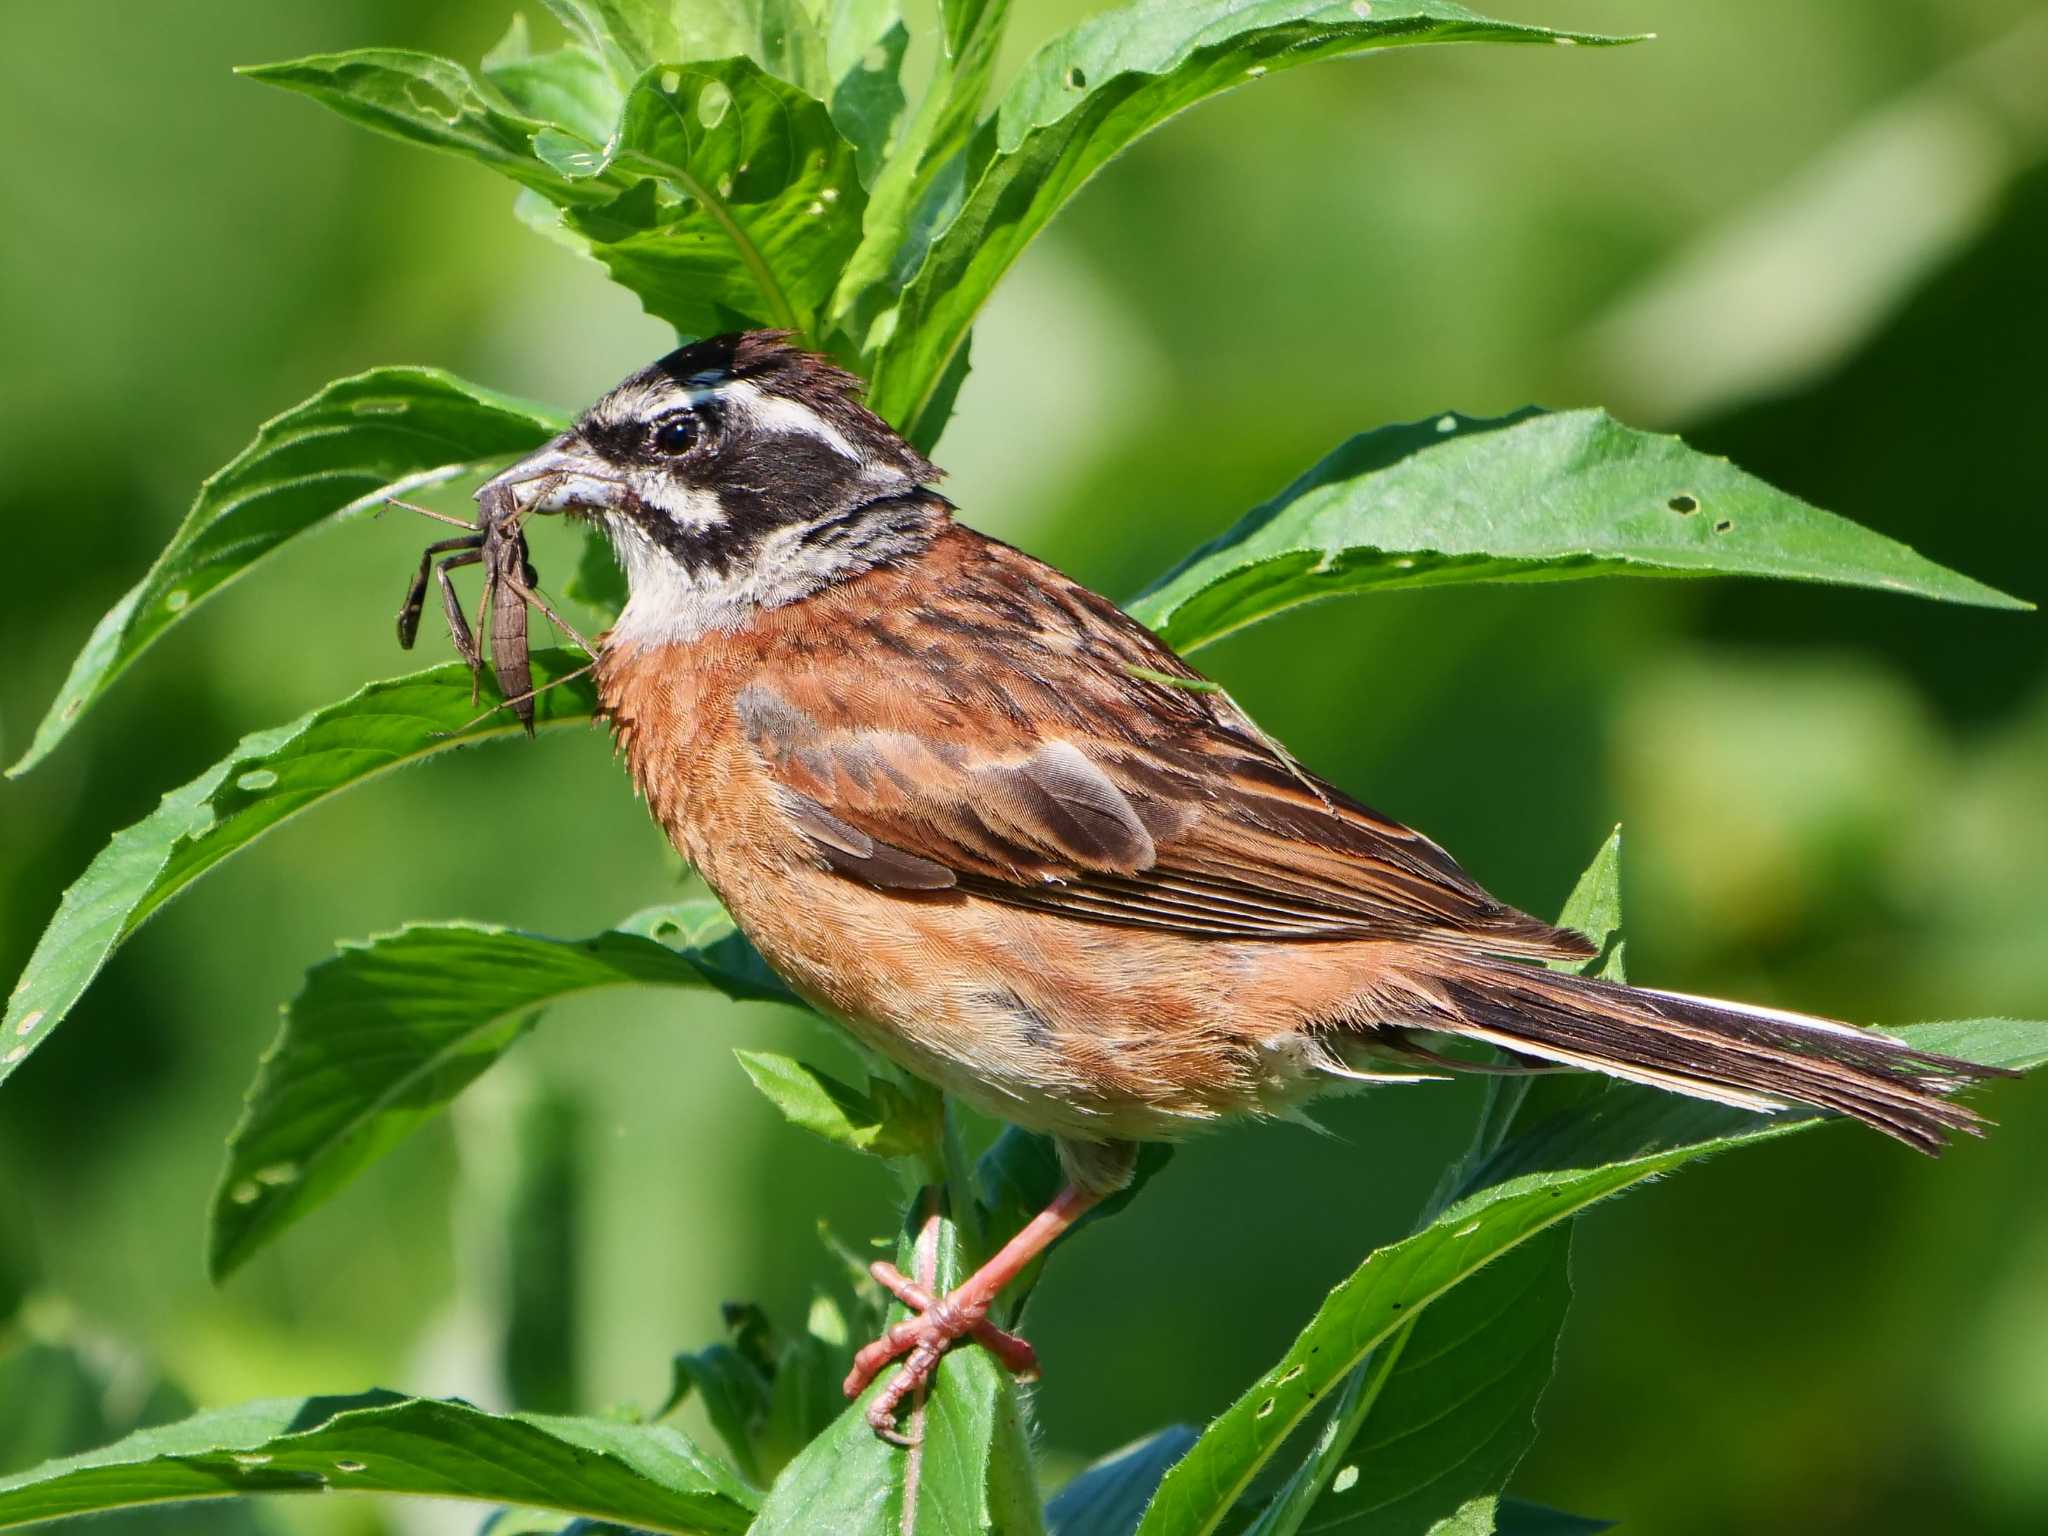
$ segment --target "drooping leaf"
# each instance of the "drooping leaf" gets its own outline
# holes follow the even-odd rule
[[[739,999],[793,1002],[714,901],[703,899],[644,911],[618,930],[574,942],[470,924],[419,925],[343,950],[310,972],[262,1066],[234,1134],[213,1204],[209,1262],[215,1278],[224,1277],[285,1228],[322,1203],[449,1102],[519,1038],[548,1003],[594,989],[623,985],[706,987]]]
[[[948,366],[997,281],[1050,219],[1110,158],[1169,116],[1234,86],[1298,65],[1387,47],[1436,42],[1601,42],[1618,41],[1488,20],[1446,0],[1382,0],[1366,5],[1320,0],[1136,0],[1087,20],[1036,54],[966,152],[961,210],[932,242],[872,358],[873,405],[884,417],[914,435]]]
[[[1703,1156],[1811,1128],[1824,1117],[1796,1110],[1761,1115],[1622,1084],[1555,1121],[1510,1139],[1475,1178],[1476,1192],[1452,1205],[1419,1233],[1376,1251],[1332,1293],[1281,1361],[1216,1420],[1165,1479],[1140,1528],[1141,1536],[1195,1536],[1217,1530],[1255,1475],[1353,1367],[1489,1264],[1587,1206]],[[1897,1032],[1917,1048],[1953,1054],[1988,1065],[2026,1069],[2048,1060],[2048,1024],[1983,1020],[1909,1027]]]
[[[1479,420],[1454,415],[1372,431],[1353,438],[1178,567],[1132,605],[1132,612],[1181,649],[1192,649],[1292,606],[1346,593],[1481,581],[1555,580],[1623,573],[1672,576],[1747,575],[1860,586],[1988,607],[2024,608],[2021,602],[1924,559],[1905,546],[1808,504],[1670,436],[1636,431],[1590,409]]]
[[[1071,1479],[1047,1504],[1046,1514],[1049,1536],[1131,1536],[1165,1472],[1196,1442],[1196,1432],[1186,1425],[1172,1425],[1095,1463]]]
[[[161,1503],[264,1493],[374,1492],[516,1503],[607,1519],[638,1529],[677,1536],[745,1532],[758,1497],[734,1472],[707,1456],[673,1428],[529,1414],[491,1415],[458,1401],[410,1398],[379,1392],[361,1396],[262,1401],[141,1431],[94,1453],[56,1461],[0,1481],[0,1530],[66,1516]]]
[[[562,420],[548,409],[480,388],[435,369],[380,368],[335,383],[262,426],[251,445],[205,483],[187,516],[147,574],[97,625],[24,755],[8,772],[16,776],[40,761],[117,677],[164,632],[287,541],[337,518],[377,510],[383,499],[478,473],[498,461],[529,450],[561,429]]]
[[[408,50],[364,49],[245,67],[238,72],[256,80],[305,94],[348,120],[373,130],[465,158],[505,176],[559,204],[602,201],[618,189],[601,181],[575,181],[535,153],[537,136],[569,137],[570,124],[545,121],[514,108],[510,96],[486,91],[466,67],[442,57]]]
[[[841,136],[826,105],[743,58],[652,68],[628,92],[617,138],[604,156],[571,155],[558,163],[571,176],[630,183],[623,193],[567,211],[564,222],[650,311],[690,335],[761,324],[810,333],[848,255],[858,243],[866,197],[851,145]]]
[[[6,1002],[0,1025],[0,1083],[56,1028],[115,949],[164,903],[203,874],[286,819],[358,783],[446,750],[515,736],[521,726],[502,709],[477,720],[470,675],[460,664],[448,664],[407,677],[369,685],[351,697],[281,727],[247,736],[218,766],[165,796],[157,811],[116,835],[66,893]],[[552,728],[588,722],[596,698],[587,678],[548,688],[534,699],[536,727]],[[582,657],[550,649],[533,653],[534,678],[544,687],[582,666]]]

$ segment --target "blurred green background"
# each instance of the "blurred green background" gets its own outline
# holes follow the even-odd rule
[[[939,454],[966,519],[1125,596],[1354,429],[1438,412],[1603,402],[2031,600],[2047,600],[2048,7],[2003,0],[1497,1],[1512,18],[1662,36],[1629,50],[1427,49],[1276,77],[1173,124],[1108,170],[1024,260],[977,332],[974,373]],[[202,1222],[222,1145],[282,1001],[337,938],[460,916],[576,935],[673,893],[681,872],[595,733],[470,754],[364,789],[241,858],[132,942],[0,1101],[0,1317],[0,1457],[28,1462],[172,1400],[150,1365],[199,1403],[383,1384],[502,1403],[506,1275],[570,1254],[576,1336],[529,1378],[585,1407],[662,1398],[669,1350],[715,1335],[721,1298],[753,1297],[792,1317],[827,1264],[815,1223],[860,1241],[894,1225],[882,1171],[799,1136],[745,1085],[730,1048],[785,1044],[811,1026],[775,1012],[620,993],[561,1010],[451,1115],[217,1292],[202,1277]],[[1286,615],[1200,658],[1273,731],[1348,789],[1431,832],[1506,899],[1553,911],[1606,830],[1621,821],[1635,978],[1883,1022],[2048,1011],[2048,623],[1860,593],[1746,584],[1604,582],[1389,595]],[[145,568],[207,472],[325,379],[381,362],[427,362],[574,408],[668,343],[597,270],[514,224],[503,185],[229,75],[230,64],[379,43],[478,57],[508,20],[503,2],[139,5],[10,6],[0,65],[6,331],[0,756],[17,754],[91,624]],[[1937,1164],[1840,1129],[1695,1169],[1581,1221],[1573,1317],[1519,1493],[1654,1532],[2041,1532],[2048,1519],[2048,1077],[1986,1094],[2000,1130]],[[1470,1120],[1471,1092],[1388,1088],[1330,1107],[1336,1139],[1248,1126],[1187,1147],[1133,1210],[1068,1249],[1034,1307],[1047,1460],[1062,1467],[1227,1403],[1369,1248],[1401,1231]],[[394,516],[297,547],[166,644],[32,777],[0,786],[0,977],[17,972],[60,893],[107,837],[252,730],[405,668],[389,622],[423,530]],[[332,1500],[275,1505],[253,1519],[271,1531],[471,1530],[474,1514]],[[571,1163],[536,1205],[510,1161],[539,1124]],[[1084,12],[1073,0],[1019,0],[1015,54]],[[61,1393],[31,1357],[82,1337],[95,1364]],[[216,1510],[183,1529],[241,1529]]]

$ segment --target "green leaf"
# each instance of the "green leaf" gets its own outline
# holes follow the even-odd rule
[[[1030,1455],[1011,1383],[984,1349],[966,1346],[946,1353],[913,1432],[920,1442],[907,1451],[880,1441],[865,1421],[865,1405],[889,1378],[885,1374],[787,1467],[769,1492],[751,1536],[810,1536],[818,1531],[840,1536],[957,1536],[986,1532],[999,1536],[1035,1536],[1041,1521],[1031,1483]],[[964,1276],[960,1235],[951,1221],[934,1214],[922,1223],[914,1217],[899,1246],[898,1263],[909,1274],[924,1275],[936,1291],[951,1290]]]
[[[510,99],[485,90],[466,67],[444,58],[409,50],[365,49],[246,67],[237,71],[256,80],[305,94],[347,119],[372,130],[471,160],[561,203],[602,201],[617,190],[598,183],[574,181],[536,153],[536,138],[546,132],[565,138],[569,124],[546,122],[514,108]]]
[[[827,71],[824,34],[808,8],[808,0],[757,0],[757,40],[751,54],[769,74],[788,83],[821,100],[829,95],[834,81]]]
[[[564,128],[592,144],[604,144],[616,124],[624,96],[602,57],[586,47],[570,46],[538,54],[531,51],[524,15],[516,13],[506,36],[482,61],[482,75],[525,116]]]
[[[149,572],[97,625],[24,756],[7,772],[18,776],[43,758],[120,673],[169,628],[281,545],[335,518],[377,510],[383,498],[462,478],[543,443],[565,424],[548,409],[482,389],[434,369],[384,367],[336,382],[263,426],[252,443],[203,485],[191,510]]]
[[[1198,1436],[1186,1425],[1172,1425],[1097,1462],[1073,1478],[1049,1502],[1046,1509],[1049,1536],[1131,1536],[1165,1472],[1186,1453]]]
[[[571,174],[618,181],[631,175],[648,177],[618,196],[567,211],[564,222],[650,311],[690,335],[762,323],[814,334],[819,311],[859,238],[866,197],[851,147],[822,103],[742,58],[650,69],[628,93],[617,139],[606,156],[560,162]]]
[[[549,9],[574,36],[605,58],[621,84],[629,83],[657,62],[701,60],[748,53],[759,45],[758,8],[749,0],[543,0]]]
[[[0,1473],[10,1472],[128,1434],[140,1426],[165,1422],[188,1415],[192,1407],[181,1392],[118,1341],[83,1329],[64,1302],[43,1296],[32,1301],[10,1331],[25,1332],[26,1340],[0,1354]],[[256,1536],[273,1528],[252,1505],[223,1509],[164,1509],[127,1520],[124,1530],[143,1536]]]
[[[1496,1497],[1536,1436],[1535,1409],[1549,1379],[1570,1300],[1568,1230],[1560,1226],[1516,1248],[1394,1333],[1345,1380],[1337,1405],[1303,1461],[1251,1528],[1253,1536],[1289,1536],[1306,1529],[1407,1536],[1463,1529],[1490,1531]],[[1449,1167],[1422,1215],[1423,1225],[1476,1186],[1472,1181],[1498,1149],[1538,1115],[1546,1117],[1605,1090],[1609,1079],[1572,1072],[1543,1078],[1491,1077],[1469,1151]],[[1620,925],[1619,828],[1603,844],[1567,899],[1560,919],[1618,958]],[[1579,969],[1623,979],[1597,957]]]
[[[1537,1234],[1459,1284],[1378,1349],[1367,1367],[1358,1398],[1340,1409],[1296,1484],[1304,1493],[1290,1519],[1278,1514],[1286,1500],[1250,1528],[1258,1536],[1301,1530],[1357,1536],[1424,1536],[1472,1502],[1491,1502],[1535,1439],[1535,1410],[1553,1372],[1556,1350],[1570,1302],[1568,1228],[1559,1226]]]
[[[517,1503],[616,1521],[645,1531],[683,1535],[745,1532],[758,1496],[729,1469],[707,1457],[673,1428],[528,1414],[492,1415],[460,1402],[378,1394],[259,1402],[142,1431],[94,1453],[52,1462],[0,1482],[0,1528],[148,1504],[263,1493],[373,1492]]]
[[[151,816],[116,834],[65,895],[7,1000],[0,1022],[0,1083],[56,1028],[112,953],[158,908],[197,878],[281,822],[360,782],[446,750],[520,735],[519,721],[502,709],[478,718],[470,674],[461,664],[447,664],[412,676],[381,682],[287,725],[248,736],[215,768],[168,794]],[[587,678],[544,689],[534,700],[536,728],[554,728],[588,721],[596,699]],[[581,668],[584,659],[557,649],[533,653],[534,677],[543,687]]]
[[[735,1464],[748,1479],[758,1481],[761,1474],[753,1452],[754,1441],[765,1421],[771,1404],[771,1381],[759,1367],[731,1344],[721,1342],[697,1351],[676,1354],[673,1365],[675,1383],[669,1411],[678,1406],[693,1392],[704,1406],[709,1420],[735,1459]]]
[[[932,1149],[937,1129],[914,1118],[914,1106],[905,1096],[891,1093],[889,1083],[877,1078],[870,1093],[850,1086],[820,1069],[785,1055],[740,1049],[734,1053],[756,1088],[794,1125],[835,1144],[884,1158],[925,1155]]]
[[[919,108],[904,128],[901,141],[872,177],[872,193],[861,243],[847,263],[831,306],[834,319],[869,352],[879,345],[878,318],[887,314],[886,328],[893,328],[893,310],[903,287],[924,263],[932,238],[954,218],[965,183],[969,145],[994,69],[1008,15],[1008,0],[941,0],[941,52]],[[937,430],[929,427],[920,442],[936,441]]]
[[[1106,161],[1155,126],[1193,104],[1271,72],[1386,47],[1435,42],[1620,42],[1488,20],[1442,0],[1384,0],[1362,7],[1340,0],[1137,0],[1092,18],[1035,54],[966,153],[965,202],[932,243],[889,326],[874,342],[871,402],[879,413],[913,436],[982,305],[1008,267],[1053,216]]]
[[[830,109],[836,126],[855,150],[858,170],[864,185],[873,188],[907,107],[900,74],[910,38],[897,0],[846,0],[833,6],[826,41],[825,71],[831,82]]]
[[[2018,600],[1927,561],[1905,546],[1775,489],[1720,458],[1696,452],[1675,437],[1637,431],[1593,409],[1479,420],[1451,415],[1356,436],[1169,574],[1132,605],[1132,612],[1182,650],[1191,650],[1294,605],[1356,592],[1482,581],[1555,580],[1624,573],[1668,576],[1747,575],[1861,586],[1989,607],[2025,608]]]
[[[532,1026],[544,1005],[587,991],[621,985],[708,987],[735,998],[793,1003],[714,901],[702,899],[640,913],[622,930],[572,942],[472,924],[417,925],[343,950],[311,970],[261,1068],[235,1132],[213,1204],[209,1264],[215,1279],[223,1278],[291,1224],[322,1203],[454,1098]]]
[[[1192,1536],[1217,1530],[1260,1469],[1348,1372],[1471,1276],[1587,1206],[1706,1155],[1812,1128],[1824,1117],[1797,1111],[1761,1115],[1622,1084],[1587,1105],[1509,1141],[1479,1174],[1477,1192],[1448,1208],[1419,1233],[1376,1251],[1334,1290],[1280,1362],[1218,1418],[1166,1478],[1140,1529],[1141,1536]],[[1951,1053],[1988,1065],[2025,1069],[2048,1060],[2048,1024],[1982,1020],[1908,1027],[1896,1032],[1919,1049]]]

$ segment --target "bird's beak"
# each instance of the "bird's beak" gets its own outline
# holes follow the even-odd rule
[[[613,471],[574,430],[564,432],[531,455],[500,472],[477,490],[474,498],[488,509],[494,500],[512,513],[586,512],[597,513],[618,508],[626,490]]]

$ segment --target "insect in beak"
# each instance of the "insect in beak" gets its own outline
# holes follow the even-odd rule
[[[477,697],[483,657],[450,575],[455,570],[480,563],[486,572],[478,620],[486,627],[491,665],[506,708],[510,708],[530,736],[534,733],[534,688],[529,649],[528,610],[533,605],[594,660],[595,648],[559,615],[540,592],[521,524],[532,503],[522,506],[514,491],[521,483],[510,471],[490,481],[477,493],[480,517],[473,523],[404,503],[395,503],[465,530],[464,534],[430,544],[424,551],[396,620],[400,647],[410,650],[416,640],[430,574],[438,580],[452,643],[472,673],[472,699]]]
[[[487,481],[475,495],[485,509],[484,526],[492,521],[491,505],[495,502],[502,508],[496,516],[516,519],[532,513],[543,514],[607,509],[617,504],[622,487],[574,430],[562,433],[540,449]]]

